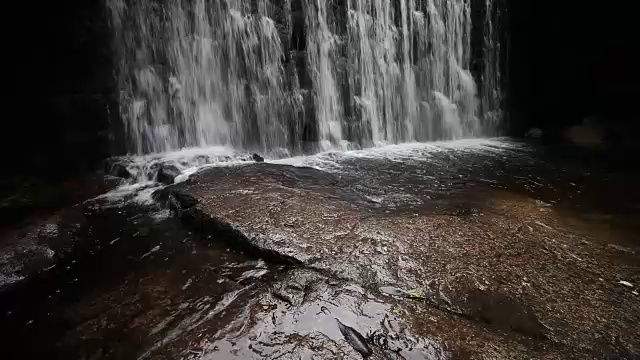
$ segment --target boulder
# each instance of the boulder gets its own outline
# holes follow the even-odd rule
[[[255,153],[252,154],[252,159],[256,162],[260,163],[264,162],[264,158],[259,155]]]
[[[164,164],[166,165],[162,165],[158,171],[156,179],[159,182],[168,185],[170,185],[174,183],[176,177],[180,175],[181,173],[180,169],[173,165],[168,165]]]
[[[559,222],[553,210],[540,210],[534,199],[495,189],[484,192],[484,207],[471,214],[434,213],[419,207],[401,210],[370,200],[352,180],[315,169],[263,163],[231,167],[210,168],[195,174],[189,181],[164,188],[156,198],[165,200],[178,216],[202,233],[202,238],[216,239],[261,258],[313,269],[370,289],[399,288],[392,293],[451,315],[481,323],[499,333],[511,333],[548,344],[561,343],[573,349],[585,348],[609,333],[625,334],[631,323],[638,320],[640,308],[630,297],[605,284],[600,278],[614,278],[625,270],[613,251],[605,253],[586,232],[578,233]],[[575,261],[588,261],[599,272],[587,273]],[[630,337],[629,342],[640,344],[638,337]],[[579,260],[570,255],[579,252]],[[602,354],[602,347],[593,354]]]
[[[577,126],[572,126],[564,130],[562,135],[567,142],[573,145],[582,147],[593,148],[604,147],[604,131],[597,126],[587,125],[579,125]]]
[[[536,138],[541,138],[543,134],[543,132],[541,129],[537,128],[534,127],[534,128],[529,129],[526,134],[527,137]]]
[[[132,177],[132,174],[124,164],[117,162],[108,162],[106,167],[106,171],[109,175],[125,179],[128,179]]]

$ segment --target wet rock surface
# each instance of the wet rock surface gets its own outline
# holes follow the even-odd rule
[[[110,175],[116,177],[126,179],[130,178],[133,176],[129,170],[128,170],[126,165],[121,163],[115,163],[107,162],[105,165],[105,172]]]
[[[52,214],[33,219],[31,223],[15,230],[2,233],[0,247],[0,290],[17,281],[39,272],[53,265],[70,251],[76,238],[76,231],[83,216],[73,209],[55,211]]]
[[[30,180],[21,181],[20,186],[11,185],[12,193],[0,193],[0,291],[11,284],[47,268],[69,253],[78,239],[76,232],[83,220],[83,209],[74,205],[103,193],[117,185],[112,179],[104,179],[101,174],[77,179],[57,182],[49,182]]]
[[[639,273],[636,199],[622,178],[607,170],[583,174],[584,168],[537,160],[534,153],[485,150],[481,153],[446,149],[406,159],[347,157],[332,153],[323,158],[303,159],[302,165],[322,165],[330,171],[267,162],[205,168],[186,181],[155,192],[156,203],[109,202],[102,197],[63,211],[54,218],[32,228],[33,239],[64,239],[72,233],[73,244],[47,264],[0,292],[0,335],[5,341],[3,358],[120,359],[429,359],[536,359],[637,358],[640,347],[636,326],[640,322]],[[326,167],[327,157],[340,166]]]
[[[164,196],[179,196],[190,199],[189,206],[183,209],[204,232],[225,228],[235,233],[234,239],[241,248],[247,244],[267,252],[280,254],[299,262],[304,266],[371,289],[393,286],[412,300],[459,318],[479,323],[497,334],[511,334],[524,337],[529,346],[554,347],[558,353],[604,357],[622,344],[633,353],[640,345],[640,340],[632,328],[640,319],[640,306],[637,296],[617,283],[619,278],[638,280],[638,258],[627,253],[627,257],[611,248],[607,242],[634,242],[624,231],[611,231],[606,238],[596,235],[587,224],[566,224],[559,207],[550,207],[543,201],[495,187],[481,189],[459,196],[449,195],[449,206],[463,199],[466,208],[459,212],[446,207],[435,208],[421,199],[408,206],[372,201],[358,181],[309,168],[299,168],[270,164],[257,164],[228,168],[208,169],[196,175],[188,182],[164,190]],[[612,335],[620,343],[611,342]]]

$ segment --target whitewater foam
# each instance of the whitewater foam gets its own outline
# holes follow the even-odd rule
[[[382,160],[396,162],[427,161],[436,154],[443,152],[471,153],[480,152],[498,154],[510,151],[525,151],[527,146],[504,138],[495,138],[491,139],[468,139],[422,143],[386,144],[382,143],[376,147],[361,149],[353,149],[355,145],[344,143],[338,148],[315,154],[290,157],[287,153],[281,151],[265,154],[265,162],[300,167],[309,167],[324,171],[335,173],[346,172],[345,163],[360,160]],[[149,205],[154,203],[151,194],[165,186],[156,181],[157,173],[161,166],[170,165],[177,167],[181,173],[175,179],[175,183],[183,182],[196,173],[210,167],[235,166],[254,163],[251,153],[240,152],[227,147],[208,147],[206,148],[188,148],[177,151],[141,156],[123,157],[119,159],[133,176],[115,189],[94,199],[100,201],[103,206],[119,206],[125,204]]]
[[[299,156],[275,160],[266,160],[271,163],[298,166],[305,166],[327,171],[339,172],[343,167],[340,162],[351,159],[384,160],[399,162],[415,160],[427,160],[432,154],[447,151],[470,152],[483,152],[498,153],[526,148],[521,144],[504,138],[495,138],[493,139],[466,139],[450,141],[442,141],[425,143],[383,144],[376,147],[345,151],[333,150],[306,156]]]

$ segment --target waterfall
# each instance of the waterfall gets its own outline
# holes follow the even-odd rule
[[[485,20],[483,42],[483,56],[484,68],[482,76],[482,94],[481,98],[485,121],[485,132],[489,134],[496,134],[499,130],[499,122],[502,116],[502,107],[503,95],[502,83],[504,82],[503,73],[500,68],[500,64],[507,61],[504,47],[508,41],[506,37],[507,32],[499,32],[495,25],[505,21],[505,9],[495,5],[492,0],[484,0]]]
[[[105,0],[110,13],[117,68],[123,140],[129,153],[142,154],[200,146],[221,145],[264,151],[280,149],[298,151],[311,145],[316,151],[345,145],[370,146],[376,144],[463,138],[495,133],[499,122],[502,90],[502,65],[499,7],[489,0]],[[473,36],[481,36],[480,48],[482,70],[471,74]],[[482,1],[482,24],[472,24],[472,10]]]

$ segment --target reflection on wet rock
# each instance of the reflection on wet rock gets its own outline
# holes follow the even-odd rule
[[[272,287],[299,293],[304,290],[304,295],[297,298],[297,302],[285,302],[270,288],[258,295],[257,301],[249,301],[244,309],[238,311],[242,317],[242,321],[233,321],[205,341],[196,342],[195,347],[204,351],[203,359],[213,359],[224,354],[230,358],[245,359],[310,358],[347,358],[370,357],[374,359],[385,359],[395,355],[408,359],[448,359],[448,353],[431,341],[411,333],[408,323],[387,304],[362,288],[344,283],[337,284],[326,276],[314,271],[293,268],[284,274]]]

